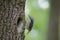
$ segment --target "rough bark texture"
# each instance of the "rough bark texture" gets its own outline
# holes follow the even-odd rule
[[[60,0],[51,0],[51,5],[50,18],[49,29],[49,33],[48,40],[58,40],[58,23],[59,17],[58,19],[59,15],[59,11],[60,5]]]
[[[25,20],[25,16],[24,12],[25,8],[25,0],[0,0],[0,40],[24,40],[24,30],[25,22],[24,24]],[[23,23],[23,25],[22,30],[23,30],[18,37],[18,30],[17,32],[18,24],[18,19],[21,18]]]

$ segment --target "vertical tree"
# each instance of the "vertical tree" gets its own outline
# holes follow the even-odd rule
[[[0,0],[0,40],[24,40],[24,28],[25,22],[24,24],[25,20],[25,16],[24,12],[25,8],[25,0]],[[19,36],[18,37],[18,32],[17,27],[18,29],[18,24],[19,20],[22,21],[23,25],[21,29],[22,29],[22,33],[21,31]]]
[[[58,22],[59,18],[58,20],[59,12],[60,4],[60,0],[51,0],[51,5],[50,18],[49,27],[49,31],[48,40],[58,40]]]

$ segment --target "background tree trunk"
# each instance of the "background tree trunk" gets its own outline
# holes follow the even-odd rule
[[[24,40],[24,32],[25,20],[25,12],[24,14],[25,6],[25,0],[0,0],[0,40]],[[17,31],[18,25],[18,19],[21,18],[23,23],[22,30],[22,31],[18,37],[18,29]]]
[[[50,17],[49,30],[49,34],[48,32],[49,36],[48,34],[48,40],[58,40],[58,26],[59,14],[60,2],[60,0],[51,0],[51,6]]]

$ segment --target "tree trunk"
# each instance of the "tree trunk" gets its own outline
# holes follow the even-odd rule
[[[58,40],[58,26],[59,14],[60,2],[60,0],[51,0],[51,7],[50,16],[49,29],[49,34],[48,32],[49,36],[48,34],[48,40]]]
[[[25,12],[24,14],[25,6],[25,0],[0,0],[0,40],[24,40],[24,29],[25,27],[24,28],[25,24]],[[23,25],[21,29],[22,29],[22,31],[20,30],[22,32],[18,33],[18,26],[19,18],[21,22],[22,21]],[[18,35],[19,33],[19,37]],[[21,20],[21,19],[22,19],[23,20]]]

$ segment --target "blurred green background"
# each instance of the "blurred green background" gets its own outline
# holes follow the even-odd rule
[[[31,32],[25,36],[25,40],[47,40],[47,35],[48,37],[47,31],[48,33],[48,26],[49,14],[50,7],[49,0],[26,0],[25,15],[26,19],[27,22],[29,20],[28,15],[29,15],[33,16],[34,20],[34,24],[33,28]]]

